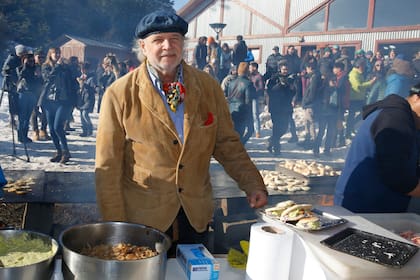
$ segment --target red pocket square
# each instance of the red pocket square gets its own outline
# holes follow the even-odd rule
[[[207,126],[212,124],[214,120],[213,114],[210,112],[208,112],[207,119],[204,123],[204,126]]]

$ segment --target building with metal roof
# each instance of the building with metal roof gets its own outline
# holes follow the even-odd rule
[[[101,61],[107,53],[112,53],[116,55],[119,61],[123,61],[129,59],[136,59],[130,48],[116,43],[99,41],[95,40],[72,35],[64,34],[54,41],[52,45],[59,46],[61,50],[62,57],[67,58],[74,56],[78,57],[79,61],[88,61],[92,63],[92,64],[96,64]]]
[[[398,53],[403,53],[410,59],[420,48],[420,21],[418,15],[420,8],[420,0],[404,0],[400,1],[388,0],[245,0],[191,0],[176,12],[189,22],[185,55],[187,62],[192,61],[192,52],[200,36],[217,36],[216,32],[210,27],[210,23],[223,23],[227,25],[219,32],[219,39],[222,43],[226,42],[232,47],[235,42],[236,35],[243,35],[244,39],[253,52],[256,62],[261,63],[260,71],[264,71],[264,64],[267,58],[271,54],[273,46],[279,46],[284,55],[287,45],[295,45],[299,54],[303,54],[306,50],[319,49],[334,45],[347,48],[351,57],[357,49],[380,51],[386,56],[391,49],[396,49]]]

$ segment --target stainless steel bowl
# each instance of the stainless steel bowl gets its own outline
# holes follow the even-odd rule
[[[60,243],[62,247],[63,260],[62,267],[64,279],[90,280],[93,279],[120,279],[165,280],[167,257],[167,252],[171,245],[171,239],[165,234],[156,229],[144,225],[119,222],[104,222],[100,223],[78,225],[68,228],[60,234]],[[116,244],[121,242],[128,243],[139,246],[147,246],[159,253],[157,256],[145,259],[128,261],[106,260],[87,256],[80,254],[81,250],[88,246],[94,246],[102,244]]]
[[[34,238],[43,240],[47,244],[51,244],[51,245],[55,252],[51,257],[43,261],[29,265],[22,266],[18,267],[0,267],[0,279],[5,280],[27,280],[32,279],[36,280],[41,279],[51,279],[54,272],[54,258],[57,252],[58,248],[58,243],[54,239],[49,236],[39,233],[31,231],[23,230],[0,230],[0,235],[6,238],[18,237],[25,233],[29,235],[29,238]]]

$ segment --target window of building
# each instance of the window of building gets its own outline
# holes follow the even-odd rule
[[[290,30],[292,32],[315,32],[324,31],[325,13],[325,8],[314,14],[310,17],[306,19],[302,22]]]
[[[373,26],[374,27],[405,26],[410,25],[419,25],[419,18],[418,13],[420,10],[420,1],[416,0],[406,0],[402,1],[388,0],[381,0],[379,1],[375,1],[375,6]]]
[[[354,0],[350,1],[346,0],[334,0],[330,5],[328,26],[328,30],[353,29],[367,28],[368,11],[369,5],[369,0]]]

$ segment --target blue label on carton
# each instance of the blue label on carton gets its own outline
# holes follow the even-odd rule
[[[179,263],[185,272],[189,280],[218,280],[220,267],[218,262],[214,258],[204,245],[200,244],[181,244],[177,246],[177,251],[176,256]]]

